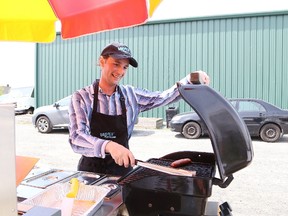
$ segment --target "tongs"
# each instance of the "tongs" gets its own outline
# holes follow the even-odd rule
[[[192,171],[181,169],[169,167],[159,165],[147,162],[146,162],[139,160],[136,159],[136,165],[157,171],[172,175],[183,176],[189,177],[196,176],[196,171]]]

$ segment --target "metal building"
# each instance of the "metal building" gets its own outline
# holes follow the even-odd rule
[[[97,63],[99,55],[103,47],[113,41],[119,41],[125,43],[131,48],[133,55],[139,62],[139,67],[135,69],[130,67],[127,74],[122,83],[145,88],[155,91],[166,89],[190,72],[196,70],[203,70],[207,72],[212,80],[211,86],[227,98],[238,98],[247,97],[263,99],[282,108],[288,109],[288,11],[277,12],[220,16],[175,20],[170,20],[159,22],[151,22],[141,26],[99,33],[74,39],[64,40],[58,35],[56,41],[50,44],[36,44],[36,90],[37,106],[50,104],[84,86],[89,85],[101,75]],[[154,117],[165,118],[165,110],[169,107],[163,107],[140,114],[143,117]],[[179,107],[180,112],[192,110],[182,101],[172,105]]]

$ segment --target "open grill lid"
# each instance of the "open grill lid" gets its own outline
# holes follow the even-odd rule
[[[204,122],[206,124],[212,144],[218,167],[219,173],[221,179],[217,182],[216,178],[214,183],[222,187],[227,187],[233,178],[233,173],[249,165],[253,157],[253,151],[251,139],[249,132],[244,122],[230,102],[213,89],[206,85],[193,85],[188,84],[179,86],[179,91],[182,97],[195,111]]]

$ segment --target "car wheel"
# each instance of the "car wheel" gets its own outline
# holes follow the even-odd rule
[[[52,126],[50,121],[46,116],[42,116],[38,118],[36,124],[36,126],[39,132],[44,133],[48,133],[52,131]]]
[[[27,114],[33,114],[34,110],[33,108],[30,108],[27,110]]]
[[[281,134],[281,130],[277,125],[273,124],[267,124],[263,126],[260,131],[260,136],[263,141],[268,142],[274,142],[278,140],[280,138]]]
[[[201,133],[201,128],[199,124],[195,122],[190,122],[186,123],[183,127],[182,134],[183,134],[185,138],[192,139],[196,139],[200,137]]]

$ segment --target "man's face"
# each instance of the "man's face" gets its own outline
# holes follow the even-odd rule
[[[102,78],[108,83],[112,85],[117,85],[124,76],[129,66],[129,60],[127,59],[117,59],[110,57],[109,57],[105,59],[102,56],[100,59],[100,64],[102,71]]]

